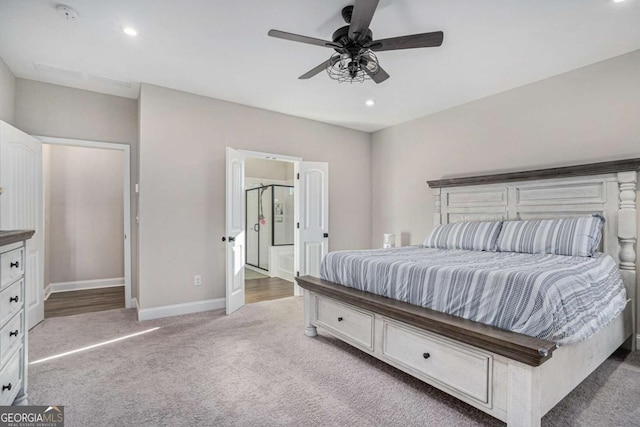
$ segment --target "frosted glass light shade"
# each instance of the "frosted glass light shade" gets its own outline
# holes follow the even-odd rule
[[[395,241],[396,239],[395,234],[384,234],[383,248],[394,248],[395,246]]]

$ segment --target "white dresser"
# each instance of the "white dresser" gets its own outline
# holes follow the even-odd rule
[[[33,236],[34,231],[0,231],[0,389],[0,405],[26,404],[27,374],[27,339],[25,295],[25,263],[26,241]]]

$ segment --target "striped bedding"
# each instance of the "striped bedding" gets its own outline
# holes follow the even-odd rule
[[[321,278],[336,283],[520,333],[553,341],[560,345],[573,344],[586,339],[604,327],[624,309],[626,302],[626,293],[615,261],[607,254],[598,254],[594,257],[575,257],[558,255],[435,249],[422,246],[412,246],[393,249],[385,249],[331,252],[322,261]]]

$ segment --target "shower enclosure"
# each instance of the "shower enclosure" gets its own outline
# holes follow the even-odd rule
[[[281,185],[267,185],[246,190],[246,264],[268,271],[270,270],[269,255],[272,246],[294,245],[294,187]]]

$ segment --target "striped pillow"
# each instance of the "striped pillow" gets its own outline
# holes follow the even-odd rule
[[[550,254],[588,257],[596,254],[601,238],[601,230],[605,220],[601,215],[594,215],[589,217],[564,218],[547,220],[505,221],[503,225],[497,243],[497,250],[501,252],[513,252],[539,254]]]
[[[448,249],[457,249],[487,251],[495,250],[496,241],[501,227],[502,222],[497,221],[491,222],[463,222],[437,225],[428,237],[424,240],[424,246],[431,248]]]

